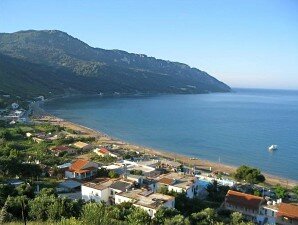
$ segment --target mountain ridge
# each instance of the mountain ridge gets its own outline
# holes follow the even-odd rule
[[[40,31],[32,30],[14,32],[12,33],[0,33],[0,54],[9,61],[18,60],[19,64],[30,62],[36,71],[38,67],[49,67],[51,72],[58,76],[58,78],[64,80],[65,88],[84,93],[97,93],[101,92],[109,94],[116,92],[123,93],[196,93],[221,92],[227,92],[231,90],[230,87],[205,72],[182,63],[168,61],[149,56],[142,54],[129,53],[125,51],[116,49],[112,50],[91,47],[86,43],[62,31],[54,30],[44,30]],[[79,89],[63,78],[65,76],[74,81],[77,79],[81,82],[83,77],[90,88]],[[1,64],[0,71],[1,77],[1,71],[5,70],[5,65]],[[48,91],[39,94],[49,95]],[[94,85],[89,85],[91,80]],[[46,77],[48,81],[52,77]]]

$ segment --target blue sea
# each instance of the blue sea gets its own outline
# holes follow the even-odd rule
[[[101,131],[116,138],[140,145],[200,158],[237,166],[244,164],[257,167],[265,172],[291,179],[298,180],[298,91],[249,89],[235,89],[230,93],[175,95],[139,96],[127,97],[74,97],[55,100],[47,103],[45,107],[48,111],[57,116]],[[278,150],[269,153],[268,146],[278,144]]]

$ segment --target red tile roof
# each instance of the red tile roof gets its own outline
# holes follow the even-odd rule
[[[265,200],[261,197],[256,196],[239,192],[235,191],[229,190],[226,196],[226,200],[225,201],[229,204],[236,206],[244,207],[257,210],[262,203],[265,203]]]
[[[281,216],[286,217],[293,219],[298,220],[298,205],[283,203],[281,203],[278,209],[278,211],[277,216]]]
[[[98,151],[103,154],[108,154],[109,152],[110,151],[105,148],[102,148]]]

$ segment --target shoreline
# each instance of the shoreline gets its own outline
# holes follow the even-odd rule
[[[101,142],[107,144],[113,144],[118,145],[126,149],[133,151],[137,151],[146,153],[150,155],[158,156],[181,162],[182,164],[190,166],[195,166],[203,170],[209,171],[210,167],[212,168],[212,172],[219,171],[230,174],[234,173],[237,168],[237,166],[230,165],[217,162],[213,162],[208,160],[202,159],[192,159],[189,156],[170,152],[162,150],[150,148],[145,146],[142,146],[124,141],[113,137],[106,134],[100,131],[66,120],[53,115],[43,110],[44,114],[43,119],[38,121],[48,122],[55,125],[59,125],[73,130],[81,132],[83,135],[95,137],[97,139],[96,142]],[[273,186],[279,184],[287,188],[291,188],[298,185],[298,181],[296,180],[289,179],[266,173],[260,172],[265,176],[266,180],[264,184],[268,186]]]

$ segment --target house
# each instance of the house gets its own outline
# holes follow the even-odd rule
[[[168,174],[162,175],[157,178],[157,189],[159,189],[162,187],[167,187],[168,191],[173,191],[178,193],[182,193],[182,192],[186,193],[186,197],[192,198],[197,195],[197,191],[199,186],[199,181],[196,177],[192,176],[183,175],[183,174],[174,173],[170,173]]]
[[[161,207],[174,208],[175,204],[175,197],[158,193],[154,193],[153,191],[150,191],[142,189],[132,189],[132,190],[121,192],[116,194],[115,197],[115,204],[120,204],[124,202],[130,202],[136,207],[142,208],[144,210],[152,217],[154,217],[157,210]]]
[[[121,162],[124,167],[126,167],[127,171],[138,170],[143,172],[141,173],[145,176],[151,176],[152,172],[153,172],[157,169],[151,165],[153,165],[152,162],[144,161],[139,161],[137,162],[128,160],[124,160]]]
[[[239,192],[237,191],[229,190],[227,194],[226,195],[223,205],[224,208],[232,211],[236,211],[241,213],[248,219],[256,222],[257,220],[258,215],[261,215],[262,206],[267,202],[264,198],[253,195],[248,194]]]
[[[109,156],[117,158],[118,156],[114,153],[113,153],[107,149],[105,148],[97,148],[93,150],[93,152],[100,156],[104,157],[105,156]]]
[[[278,211],[276,217],[276,224],[287,225],[298,225],[298,205],[283,203],[281,203],[278,207]]]
[[[79,159],[72,163],[72,164],[69,168],[65,170],[65,177],[68,178],[73,178],[81,180],[83,179],[87,179],[93,177],[97,174],[98,166],[98,164],[84,159]]]
[[[272,224],[272,225],[276,224],[276,218],[278,211],[279,206],[281,202],[281,200],[276,201],[278,202],[274,201],[267,201],[267,203],[263,205],[262,206],[260,210],[260,215],[257,216],[257,221],[259,221],[263,224]]]
[[[124,173],[125,173],[125,171],[129,172],[134,170],[138,170],[143,172],[141,173],[145,176],[150,176],[157,170],[154,168],[149,166],[143,165],[138,162],[134,162],[129,160],[122,160],[122,161],[106,166],[102,166],[105,168],[109,170],[113,170],[119,174],[120,175]]]
[[[134,183],[130,181],[122,179],[115,181],[112,185],[111,183],[110,190],[111,196],[111,200],[114,201],[115,195],[115,194],[119,193],[124,192],[133,188],[134,187]]]
[[[133,183],[122,179],[99,178],[98,178],[90,182],[87,182],[83,183],[81,191],[82,193],[82,197],[85,201],[89,201],[93,200],[97,202],[103,201],[108,204],[114,204],[115,202],[115,194],[119,193],[124,192],[131,189],[134,185]]]
[[[141,175],[125,174],[127,175],[124,175],[126,179],[135,183],[139,185],[142,185],[143,183],[144,177]]]
[[[84,151],[86,150],[90,150],[92,147],[90,144],[79,141],[77,142],[76,142],[72,145],[76,148]]]
[[[84,183],[81,188],[82,195],[82,199],[86,201],[90,201],[93,200],[97,202],[99,202],[103,201],[107,203],[109,203],[110,191],[110,187],[114,181],[114,180],[107,178],[99,178],[95,180],[92,180],[94,181]]]
[[[178,162],[169,160],[163,160],[160,162],[162,167],[167,167],[173,170],[174,171],[175,171],[180,167],[181,167],[182,164]]]
[[[61,145],[63,146],[57,146],[51,149],[52,152],[57,156],[59,156],[59,154],[65,152],[69,154],[73,154],[77,151],[69,146]]]
[[[53,135],[50,133],[47,134],[43,132],[34,134],[28,132],[27,134],[26,132],[26,137],[32,137],[32,140],[38,143],[40,143],[46,141],[51,141],[56,140],[58,139],[58,135]]]

